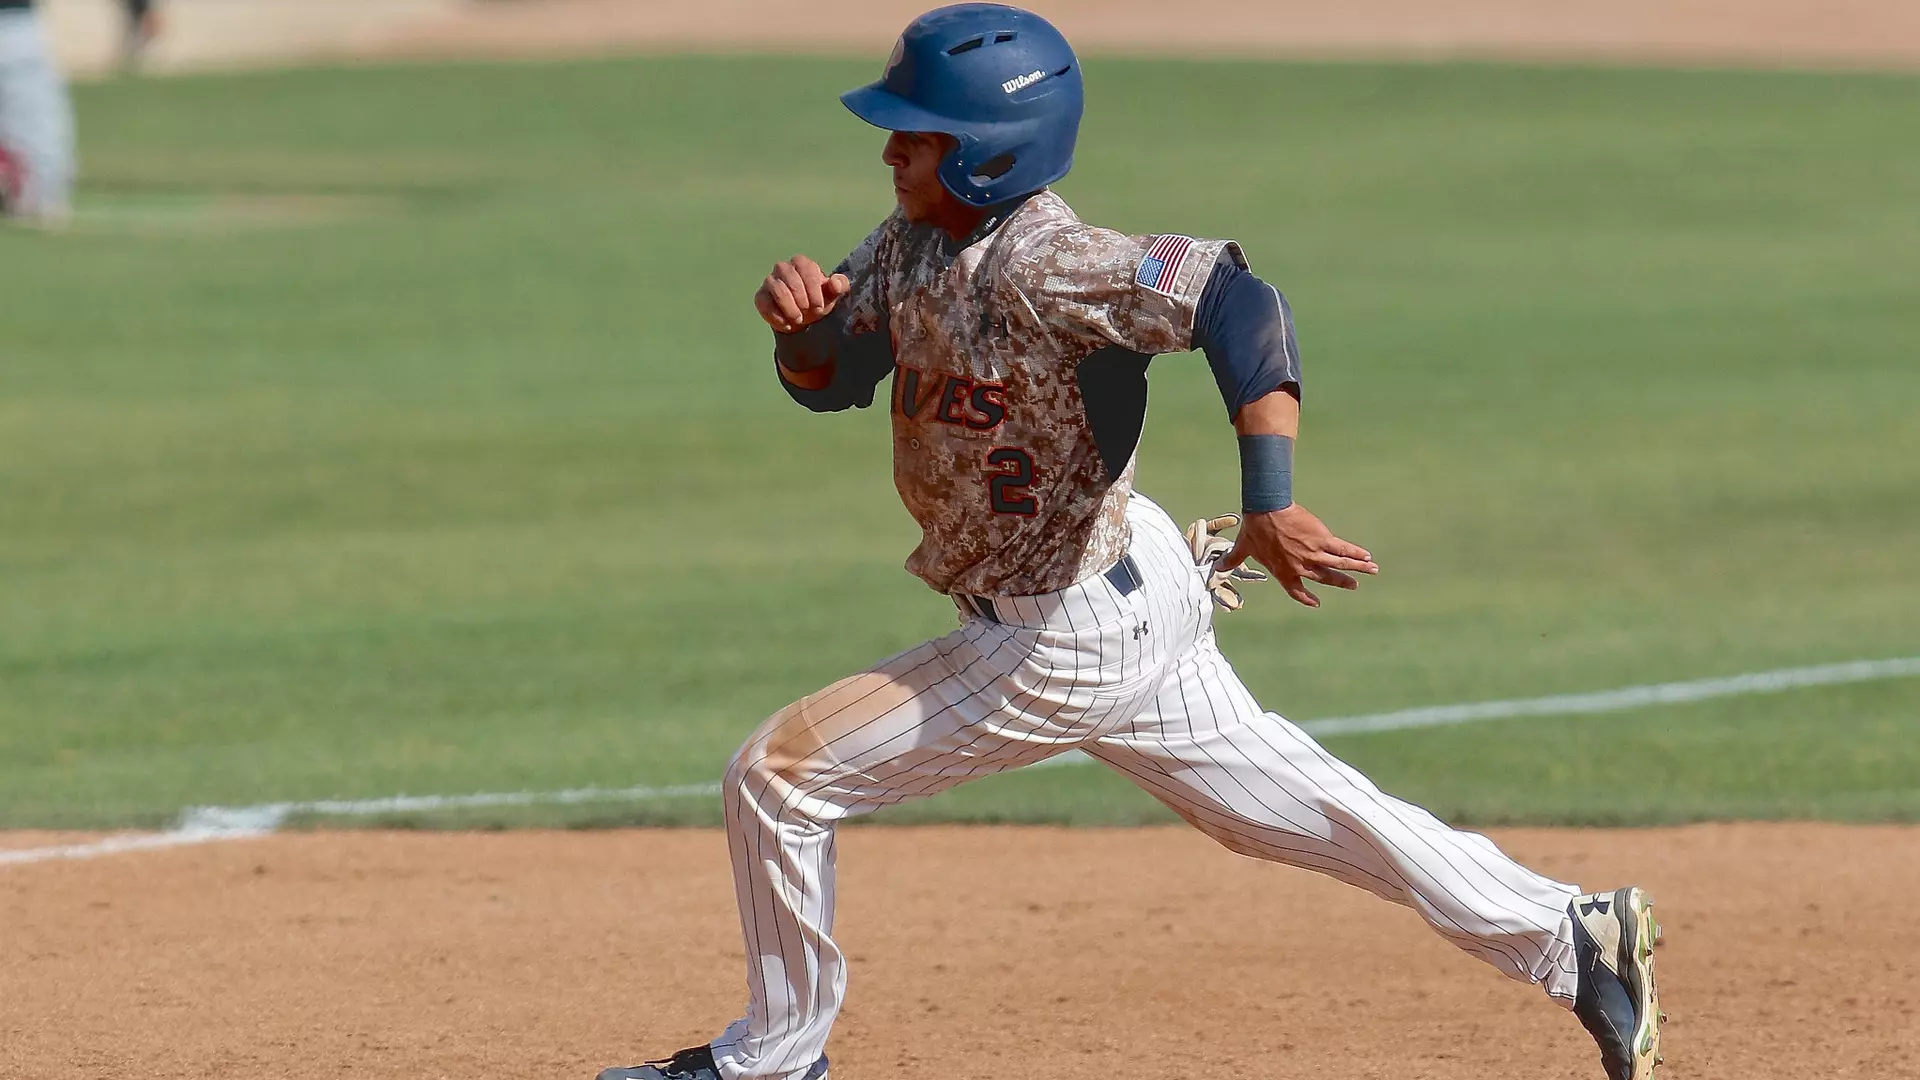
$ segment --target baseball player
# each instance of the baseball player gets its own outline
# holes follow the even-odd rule
[[[58,223],[68,217],[75,166],[73,114],[64,79],[51,54],[46,34],[31,0],[0,0],[0,215],[33,223]]]
[[[1610,1080],[1647,1080],[1658,1060],[1660,1018],[1651,951],[1658,934],[1646,893],[1632,887],[1588,895],[1519,866],[1485,837],[1452,829],[1419,807],[1390,797],[1279,715],[1261,710],[1219,649],[1211,626],[1214,607],[1233,609],[1257,559],[1301,605],[1318,606],[1307,582],[1349,589],[1377,563],[1292,499],[1293,448],[1301,393],[1300,357],[1286,299],[1250,270],[1236,243],[1170,234],[1133,236],[1085,225],[1049,187],[1069,171],[1082,109],[1081,69],[1065,39],[1040,16],[996,4],[966,4],[932,11],[908,26],[878,82],[842,95],[857,117],[890,132],[881,159],[891,168],[897,207],[831,274],[803,255],[775,265],[754,300],[773,333],[777,377],[796,402],[820,413],[879,405],[891,413],[895,486],[923,534],[906,567],[955,604],[961,627],[782,708],[749,738],[725,771],[724,810],[747,953],[747,1013],[709,1043],[644,1066],[604,1070],[600,1080],[823,1079],[826,1041],[846,991],[846,962],[833,937],[836,822],[1078,747],[1147,790],[1196,828],[1238,853],[1315,870],[1414,909],[1445,939],[1572,1009],[1597,1040]],[[1219,536],[1235,517],[1198,521],[1186,533],[1131,485],[1152,356],[1203,349],[1237,434],[1243,483],[1237,540]]]
[[[52,55],[45,31],[31,0],[0,0],[0,216],[29,223],[58,225],[69,217],[76,166],[74,119],[66,83]],[[125,48],[129,59],[158,32],[159,23],[153,0],[125,0],[128,23]]]

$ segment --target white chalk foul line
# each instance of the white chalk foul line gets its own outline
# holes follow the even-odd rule
[[[580,804],[715,795],[721,789],[717,782],[672,786],[639,786],[623,788],[586,787],[544,792],[498,792],[457,795],[396,796],[364,800],[324,800],[276,803],[245,807],[196,807],[183,812],[180,828],[206,831],[235,830],[273,831],[295,815],[346,816],[372,816],[413,812],[508,806]]]
[[[222,829],[188,828],[183,826],[163,833],[117,835],[86,843],[0,851],[0,866],[62,860],[86,859],[116,854],[250,838],[269,834],[272,829]]]
[[[1710,679],[1632,686],[1607,691],[1427,707],[1300,722],[1299,728],[1314,736],[1366,734],[1509,718],[1563,716],[1626,711],[1649,706],[1692,702],[1727,697],[1781,692],[1806,687],[1865,682],[1920,675],[1920,657],[1880,659],[1776,670]],[[1039,766],[1088,763],[1094,759],[1076,750],[1044,761]]]
[[[1859,661],[1759,672],[1720,678],[1627,687],[1608,691],[1422,708],[1307,722],[1301,728],[1316,736],[1379,732],[1525,716],[1560,716],[1624,711],[1649,706],[1692,702],[1717,698],[1770,693],[1815,686],[1865,682],[1920,675],[1920,657]]]
[[[545,792],[498,792],[457,795],[397,796],[365,800],[323,800],[273,803],[244,807],[196,807],[184,812],[178,826],[164,833],[115,835],[90,843],[0,851],[0,866],[67,859],[76,859],[269,835],[295,815],[360,816],[470,808],[651,800],[718,795],[720,784],[711,782],[675,786],[587,787]],[[1806,687],[1867,682],[1920,675],[1920,656],[1781,669],[1719,678],[1633,686],[1597,692],[1428,707],[1309,721],[1300,728],[1316,736],[1374,733],[1508,718],[1596,714],[1727,697],[1781,692]],[[1082,751],[1070,751],[1028,767],[1039,768],[1092,762]]]
[[[498,792],[461,795],[396,796],[365,800],[322,800],[272,803],[241,807],[196,807],[185,810],[176,828],[160,833],[115,835],[87,843],[0,851],[0,866],[67,859],[81,859],[121,853],[268,836],[296,815],[372,816],[382,814],[486,807],[592,803],[606,801],[628,801],[718,795],[721,785],[711,782],[702,784],[616,788],[589,787],[543,792]]]

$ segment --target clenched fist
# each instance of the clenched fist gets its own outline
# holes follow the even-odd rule
[[[756,293],[754,299],[756,310],[772,329],[780,333],[794,333],[825,317],[851,288],[850,281],[845,274],[826,275],[815,261],[804,255],[797,254],[789,260],[776,263]]]

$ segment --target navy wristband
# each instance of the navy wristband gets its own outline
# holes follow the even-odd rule
[[[1241,465],[1241,506],[1245,513],[1260,513],[1282,510],[1292,505],[1292,471],[1294,438],[1272,434],[1238,435],[1237,440]]]

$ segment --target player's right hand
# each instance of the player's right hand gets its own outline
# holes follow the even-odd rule
[[[756,310],[772,329],[780,333],[794,333],[825,317],[852,286],[845,274],[826,275],[814,260],[804,255],[797,254],[789,260],[777,262],[754,296]]]

